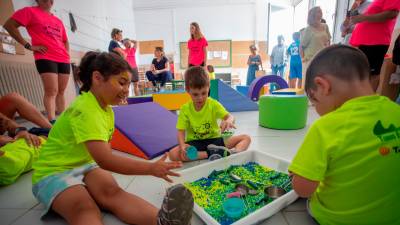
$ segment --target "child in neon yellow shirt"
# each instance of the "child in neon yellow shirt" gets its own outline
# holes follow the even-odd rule
[[[167,190],[166,197],[160,210],[148,202],[133,194],[121,189],[110,172],[128,175],[152,175],[172,182],[168,176],[179,176],[172,169],[181,167],[182,162],[165,162],[167,155],[154,162],[141,161],[113,154],[109,143],[114,131],[114,115],[111,105],[117,105],[124,101],[128,95],[131,76],[128,63],[121,57],[114,53],[87,52],[81,61],[78,75],[82,83],[81,93],[70,106],[60,116],[50,132],[47,143],[42,147],[38,160],[33,164],[34,172],[32,179],[33,185],[32,190],[34,195],[45,207],[45,214],[50,208],[72,224],[103,224],[100,209],[104,209],[114,214],[125,223],[134,224],[169,225],[169,224],[188,225],[191,219],[193,204],[193,197],[189,190],[182,185],[174,185]]]
[[[292,184],[294,189],[300,196],[309,198],[309,212],[322,225],[400,224],[400,217],[398,213],[400,206],[400,177],[398,173],[400,169],[400,107],[385,97],[376,95],[369,82],[369,71],[367,59],[363,53],[357,49],[346,46],[334,45],[323,50],[316,55],[307,69],[305,89],[316,110],[321,116],[312,126],[308,132],[304,141],[289,167],[289,171],[293,174]]]
[[[207,65],[207,69],[209,76],[209,80],[217,79],[215,78],[215,74],[214,67],[211,65]]]
[[[188,69],[185,73],[185,87],[192,100],[182,106],[180,110],[176,127],[178,130],[178,141],[179,145],[173,148],[169,154],[171,160],[176,161],[190,161],[186,151],[188,146],[194,146],[198,151],[198,155],[197,159],[206,159],[213,155],[226,156],[230,154],[247,150],[251,140],[249,136],[244,134],[230,137],[225,142],[221,136],[221,132],[234,128],[234,117],[217,101],[208,97],[210,82],[207,73],[202,67],[196,66]],[[220,118],[222,120],[219,126],[217,122]]]

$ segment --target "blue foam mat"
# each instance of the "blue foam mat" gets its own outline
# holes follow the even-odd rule
[[[219,102],[230,112],[251,111],[257,111],[258,109],[258,104],[252,101],[247,97],[243,95],[226,84],[220,80],[218,80],[218,88]]]

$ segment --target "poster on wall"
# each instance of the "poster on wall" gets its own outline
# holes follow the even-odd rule
[[[3,26],[0,26],[0,45],[1,43],[0,51],[5,53],[12,54],[16,54],[16,42],[8,33],[4,28]]]
[[[213,51],[207,51],[207,58],[208,60],[213,59]]]

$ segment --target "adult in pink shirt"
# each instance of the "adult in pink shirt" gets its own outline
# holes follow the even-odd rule
[[[197,66],[201,66],[205,67],[206,66],[207,58],[207,49],[208,43],[201,32],[199,25],[195,22],[190,23],[190,31],[191,37],[189,41],[188,42],[189,55],[188,56],[188,67]]]
[[[50,12],[53,5],[53,0],[36,0],[38,6],[23,8],[15,12],[6,22],[4,27],[14,39],[27,49],[33,51],[36,67],[41,77],[44,88],[44,104],[49,121],[54,122],[56,110],[60,114],[65,108],[65,102],[64,93],[69,79],[70,69],[69,45],[65,29],[62,21]],[[18,29],[19,26],[24,26],[27,30],[31,38],[31,44],[23,38]]]
[[[125,59],[127,61],[131,68],[132,78],[131,82],[133,82],[135,96],[139,96],[139,92],[138,83],[139,79],[138,70],[135,57],[136,51],[137,41],[135,40],[131,40],[127,38],[126,37],[123,41],[123,43],[125,47],[124,51],[126,56]]]
[[[357,47],[364,52],[368,59],[370,65],[371,83],[375,91],[379,83],[379,77],[382,64],[386,53],[390,44],[392,34],[400,8],[400,0],[374,0],[363,14],[351,17],[350,22],[356,25],[350,40],[350,45]]]

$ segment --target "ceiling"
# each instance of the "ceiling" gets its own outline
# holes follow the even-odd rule
[[[303,0],[133,0],[134,8],[136,10],[164,9],[176,8],[181,7],[193,7],[214,5],[224,5],[243,4],[254,3],[257,1],[264,1],[275,2],[280,4],[284,4],[291,5],[297,4]]]

